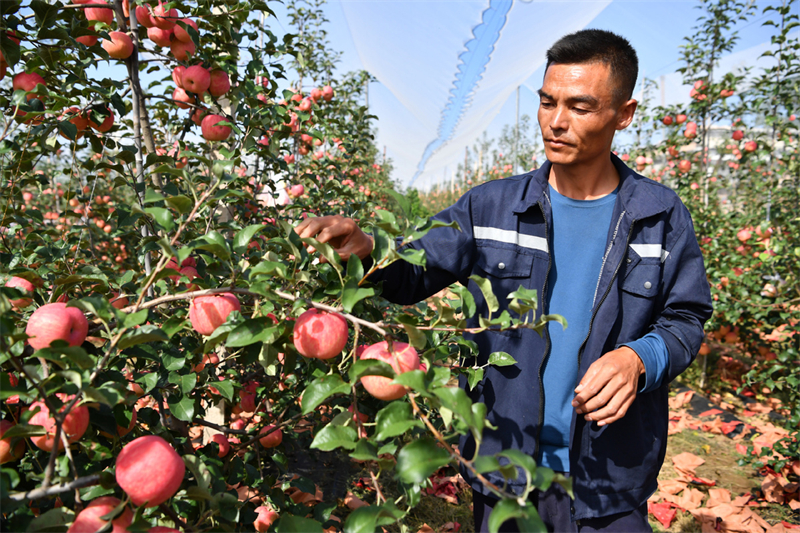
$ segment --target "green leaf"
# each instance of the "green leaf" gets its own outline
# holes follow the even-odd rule
[[[499,470],[501,466],[498,460],[495,456],[479,456],[474,459],[473,465],[478,473],[485,473],[494,471]]]
[[[175,209],[180,214],[185,214],[190,213],[194,205],[194,202],[188,196],[184,195],[177,195],[166,198],[166,203],[171,207]]]
[[[233,247],[236,254],[243,254],[245,253],[250,242],[256,234],[267,228],[267,226],[260,224],[254,224],[248,226],[237,232],[233,242]]]
[[[222,234],[215,230],[214,230],[193,242],[192,246],[197,249],[207,250],[220,259],[226,261],[230,259],[231,253],[227,242]]]
[[[194,400],[188,396],[182,396],[179,401],[173,402],[174,398],[172,395],[168,401],[171,414],[180,420],[187,422],[190,422],[194,417],[195,410],[194,407]]]
[[[429,396],[427,389],[426,382],[425,384],[426,373],[421,370],[414,370],[399,374],[394,378],[394,382],[401,384],[414,390],[425,396]]]
[[[424,350],[427,344],[427,339],[424,333],[420,331],[414,326],[407,323],[403,323],[403,326],[409,338],[410,344],[415,348],[420,351]]]
[[[375,461],[379,460],[376,447],[367,438],[361,438],[356,444],[355,450],[348,455],[353,459],[360,461]]]
[[[399,257],[400,257],[407,262],[415,265],[425,267],[426,265],[426,253],[424,249],[404,248],[398,252]]]
[[[244,347],[259,342],[263,342],[271,345],[280,335],[279,329],[269,317],[258,317],[251,319],[247,319],[230,332],[225,343],[227,347]]]
[[[358,286],[358,280],[352,279],[346,283],[342,293],[342,304],[344,311],[348,313],[352,312],[354,306],[360,301],[364,299],[375,295],[375,289],[370,287],[366,288]]]
[[[377,227],[373,227],[373,235],[374,246],[370,256],[376,264],[384,261],[395,249],[395,242],[392,236],[382,229],[376,226]]]
[[[121,317],[120,325],[125,328],[132,328],[140,325],[146,322],[149,313],[148,309],[143,309],[139,311],[134,313],[124,313],[120,312],[118,313]]]
[[[394,437],[403,434],[409,429],[415,427],[422,427],[422,423],[418,420],[414,419],[412,415],[412,409],[410,404],[396,401],[391,403],[379,411],[376,416],[376,432],[375,439],[379,441]]]
[[[449,452],[439,447],[432,438],[427,437],[412,441],[400,450],[397,455],[396,473],[403,483],[420,483],[429,477],[437,470],[450,462],[451,456]]]
[[[233,382],[229,380],[214,382],[213,385],[220,393],[220,395],[227,399],[229,401],[233,401],[234,392],[235,388]]]
[[[477,368],[470,367],[466,369],[468,379],[468,383],[470,390],[474,389],[479,382],[483,379],[484,373],[484,369],[479,367]]]
[[[362,375],[377,375],[390,378],[394,378],[395,374],[392,368],[388,363],[374,359],[363,359],[355,362],[350,366],[349,373],[349,378],[351,383],[355,383]]]
[[[536,469],[536,461],[530,456],[516,449],[508,449],[496,454],[500,457],[504,457],[508,459],[512,465],[523,468],[532,478]]]
[[[335,269],[340,271],[342,270],[341,259],[338,254],[331,245],[317,241],[316,239],[310,238],[302,238],[301,241],[306,244],[312,247],[324,257]]]
[[[327,375],[313,381],[308,385],[303,393],[302,404],[302,410],[303,414],[308,414],[328,398],[336,393],[347,394],[350,390],[350,385],[346,383],[337,375]]]
[[[459,296],[461,300],[460,304],[462,312],[467,319],[473,316],[477,310],[473,295],[471,293],[467,288],[461,285],[456,285],[451,287],[452,291]]]
[[[469,277],[479,288],[483,295],[490,312],[495,313],[499,308],[499,303],[492,290],[491,282],[487,279],[481,277],[477,275],[473,275]]]
[[[325,451],[331,451],[338,448],[342,448],[350,450],[356,448],[357,433],[356,429],[348,426],[336,425],[330,423],[317,433],[312,442],[309,448]]]
[[[63,531],[68,525],[74,521],[75,515],[72,511],[63,507],[52,509],[35,518],[30,522],[26,528],[28,532],[49,531]]]
[[[167,208],[155,207],[148,207],[143,211],[152,216],[156,223],[167,231],[172,231],[175,226],[174,219],[171,211]]]
[[[180,376],[180,380],[179,385],[182,394],[187,395],[192,391],[197,383],[197,374],[192,373]]]
[[[343,533],[375,533],[380,525],[388,525],[397,521],[403,515],[395,508],[389,508],[393,507],[391,502],[381,506],[372,505],[360,507],[348,515],[343,527]]]
[[[123,350],[134,345],[145,343],[163,341],[169,340],[169,338],[159,327],[152,325],[144,325],[139,328],[129,331],[121,338],[118,344],[118,349]]]
[[[517,362],[512,356],[505,352],[493,352],[489,357],[488,363],[492,365],[499,366],[510,366],[516,364]]]
[[[273,525],[277,533],[323,533],[322,525],[317,521],[284,513]]]
[[[458,387],[445,387],[433,389],[433,394],[440,400],[443,405],[452,411],[471,427],[476,426],[473,417],[472,408],[472,402],[464,390]]]
[[[554,314],[544,315],[538,320],[542,323],[550,321],[553,321],[561,324],[563,329],[567,329],[567,321],[562,315]]]
[[[393,198],[398,204],[402,210],[407,219],[412,217],[412,211],[410,201],[407,197],[399,193],[392,189],[388,189],[384,192]]]
[[[507,498],[499,501],[493,509],[490,515],[488,524],[490,533],[497,533],[501,525],[508,520],[516,519],[518,530],[533,533],[547,533],[547,528],[541,520],[535,508],[530,504],[523,507],[516,500]]]

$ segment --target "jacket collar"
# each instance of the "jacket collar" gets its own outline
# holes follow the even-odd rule
[[[610,157],[620,176],[620,186],[618,194],[618,204],[637,221],[660,213],[668,208],[666,204],[660,198],[654,194],[654,188],[646,186],[648,179],[638,174],[612,153]],[[526,212],[529,208],[541,201],[547,190],[549,173],[552,166],[551,161],[546,161],[543,165],[531,174],[527,187],[522,189],[522,194],[514,206],[513,213],[520,214]]]

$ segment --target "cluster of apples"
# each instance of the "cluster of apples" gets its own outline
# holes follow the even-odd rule
[[[330,359],[340,354],[346,345],[348,338],[348,327],[345,319],[341,314],[311,309],[300,315],[294,325],[293,336],[294,346],[301,355],[311,358]],[[414,348],[407,343],[393,342],[390,347],[386,340],[371,345],[360,350],[360,359],[375,359],[389,364],[397,374],[422,368],[418,354]],[[394,383],[391,378],[370,375],[361,377],[361,382],[367,392],[376,398],[386,401],[398,399],[405,395],[406,391],[404,386]]]
[[[218,124],[227,120],[224,116],[217,114],[206,114],[206,110],[199,104],[203,97],[207,93],[214,97],[220,97],[224,95],[230,90],[231,86],[229,75],[224,70],[218,69],[209,70],[201,65],[195,65],[187,67],[180,65],[173,70],[172,77],[176,87],[173,93],[172,97],[178,107],[182,109],[188,109],[194,106],[191,118],[193,122],[201,127],[203,137],[210,141],[219,141],[227,139],[232,131],[231,127]]]

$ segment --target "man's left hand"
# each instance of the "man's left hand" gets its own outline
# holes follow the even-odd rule
[[[624,346],[604,355],[592,364],[575,390],[576,396],[572,403],[578,414],[584,414],[585,421],[594,422],[601,426],[611,423],[623,417],[635,398],[638,388],[639,377],[645,372],[644,364],[634,350]]]

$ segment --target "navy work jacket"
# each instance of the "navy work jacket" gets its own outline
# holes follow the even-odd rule
[[[570,472],[574,486],[573,520],[611,515],[636,509],[657,489],[657,476],[665,456],[668,430],[668,384],[693,362],[703,339],[703,323],[712,315],[712,304],[702,256],[688,211],[673,190],[635,173],[612,153],[611,157],[621,179],[595,293],[584,295],[593,302],[590,328],[576,357],[579,381],[594,361],[621,345],[655,331],[665,340],[669,355],[667,373],[658,390],[638,394],[623,419],[601,427],[573,413],[570,431]],[[454,205],[436,215],[437,220],[456,221],[461,229],[437,228],[409,246],[426,251],[427,263],[425,269],[400,261],[389,266],[372,279],[383,280],[383,297],[400,304],[416,303],[458,281],[469,289],[477,302],[477,313],[467,324],[476,328],[478,315],[487,316],[489,311],[481,291],[469,277],[474,274],[490,280],[501,307],[494,316],[509,308],[506,296],[520,286],[538,291],[540,302],[546,302],[551,257],[548,227],[552,226],[552,210],[548,191],[549,161],[540,168],[527,174],[489,182],[471,189]],[[486,364],[491,353],[501,351],[513,355],[516,365],[486,368],[483,380],[471,391],[462,375],[461,385],[473,400],[487,404],[487,418],[496,429],[485,429],[479,453],[487,456],[511,447],[538,458],[538,439],[543,423],[543,364],[550,353],[549,338],[529,329],[464,335],[479,345],[478,365]],[[459,444],[464,458],[473,458],[476,446],[471,436],[463,436]],[[464,468],[461,472],[476,490],[487,494],[486,489]],[[503,477],[497,471],[486,476],[496,485],[503,486]],[[518,492],[526,485],[523,475],[508,486]],[[545,310],[541,304],[537,317]]]

